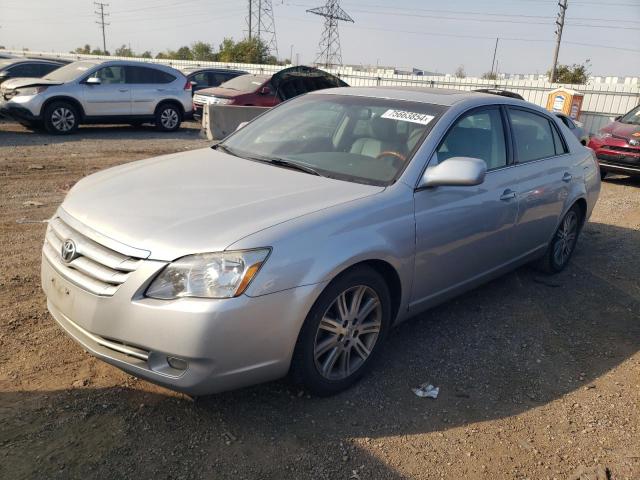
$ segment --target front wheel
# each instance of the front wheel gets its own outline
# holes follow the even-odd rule
[[[69,134],[73,132],[78,128],[79,116],[77,109],[72,104],[65,102],[54,102],[45,108],[44,117],[44,124],[47,131],[52,134],[59,135]]]
[[[391,322],[390,293],[384,280],[374,269],[365,266],[355,268],[340,276],[330,284],[320,296],[307,316],[297,342],[291,368],[292,379],[305,387],[314,394],[322,396],[332,395],[348,388],[362,377],[371,366],[379,352]]]
[[[156,112],[155,125],[158,130],[167,132],[176,131],[180,127],[181,121],[181,112],[175,105],[166,103],[159,106]]]
[[[565,215],[559,225],[549,245],[544,257],[540,261],[539,267],[548,273],[558,273],[566,267],[575,249],[578,238],[580,232],[582,213],[578,206],[574,205]]]

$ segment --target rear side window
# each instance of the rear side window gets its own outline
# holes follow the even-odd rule
[[[509,113],[515,145],[516,158],[519,164],[555,156],[556,154],[556,140],[562,145],[557,133],[547,118],[541,115],[532,112],[521,110],[509,109]],[[554,132],[557,139],[554,139]]]
[[[209,77],[209,73],[205,72],[199,72],[192,76],[191,79],[192,81],[196,82],[198,87],[204,87],[211,86],[211,83]]]
[[[127,83],[134,84],[163,84],[170,83],[175,80],[175,76],[160,70],[146,67],[130,66],[126,66],[127,74]]]
[[[25,64],[20,64],[13,67],[8,70],[12,77],[39,77],[47,72],[41,72],[40,64],[30,63],[23,63]]]
[[[556,155],[560,155],[562,154],[569,153],[565,143],[562,138],[557,128],[553,125],[551,125],[553,135],[555,151]]]
[[[466,114],[458,120],[446,135],[437,151],[438,164],[452,157],[469,157],[483,159],[487,165],[487,171],[506,166],[507,160],[504,132],[501,113],[498,108],[487,108]]]

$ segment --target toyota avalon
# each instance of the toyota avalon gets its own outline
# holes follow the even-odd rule
[[[391,327],[427,309],[521,265],[533,261],[549,273],[563,271],[572,256],[578,237],[598,198],[601,178],[593,152],[585,148],[556,116],[521,100],[485,94],[433,89],[371,88],[338,88],[314,92],[286,102],[259,117],[213,147],[130,163],[93,174],[76,183],[49,223],[43,248],[42,281],[49,310],[57,322],[91,354],[136,376],[193,395],[209,394],[288,376],[314,393],[325,396],[344,390],[364,375],[378,356]]]

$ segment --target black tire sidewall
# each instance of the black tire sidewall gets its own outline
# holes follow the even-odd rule
[[[547,261],[550,268],[553,272],[558,273],[565,269],[569,263],[574,253],[581,229],[581,212],[578,206],[574,204],[562,218],[560,224],[554,233],[554,236],[549,246],[548,253],[548,257]],[[572,211],[576,216],[578,224],[577,223],[576,237],[570,253],[563,265],[558,265],[553,254],[555,245],[558,240],[558,232],[566,218]]]
[[[44,125],[47,132],[51,134],[58,135],[64,135],[72,133],[77,130],[79,123],[79,114],[78,110],[75,106],[70,103],[62,101],[57,101],[48,105],[45,110],[44,115]],[[65,132],[57,130],[53,125],[51,118],[54,111],[60,107],[64,107],[72,111],[75,119],[75,123],[71,129]]]
[[[175,105],[171,103],[163,103],[158,106],[155,116],[155,124],[157,129],[161,131],[167,132],[171,132],[175,131],[179,129],[182,121],[182,115],[180,109]],[[173,110],[177,113],[178,117],[178,121],[175,127],[168,129],[163,126],[161,120],[162,113],[169,108]]]
[[[372,268],[365,266],[353,268],[336,278],[328,285],[314,304],[306,318],[298,338],[292,362],[291,375],[294,382],[303,386],[313,393],[319,396],[328,396],[344,390],[359,380],[372,367],[379,355],[391,324],[391,299],[388,287],[382,276]],[[337,381],[328,380],[319,373],[315,364],[314,353],[314,345],[319,323],[324,314],[338,295],[349,288],[356,285],[364,285],[373,289],[377,294],[380,300],[382,308],[382,324],[380,333],[372,352],[363,365],[355,372],[347,378]]]

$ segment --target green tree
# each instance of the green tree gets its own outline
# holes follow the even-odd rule
[[[590,75],[590,71],[589,71],[591,64],[588,58],[583,64],[563,65],[558,65],[556,68],[556,75],[555,82],[569,84],[586,84]],[[547,74],[551,79],[551,70]]]
[[[114,54],[115,56],[124,57],[134,57],[135,55],[133,51],[130,48],[123,44],[118,48],[115,50]]]
[[[90,54],[91,52],[91,48],[89,44],[85,44],[84,47],[79,47],[69,53],[84,54]]]
[[[191,46],[191,52],[193,60],[202,61],[215,61],[217,56],[213,50],[212,45],[201,41],[196,41]]]
[[[219,48],[218,57],[218,61],[224,62],[245,63],[272,64],[276,64],[278,59],[268,54],[268,47],[264,42],[256,38],[242,40],[236,43],[232,38],[225,38]]]
[[[152,56],[151,52],[147,50],[141,54],[140,55],[141,58],[152,58]]]
[[[193,55],[189,47],[187,46],[181,46],[175,53],[175,59],[182,60],[191,60],[193,59]]]

